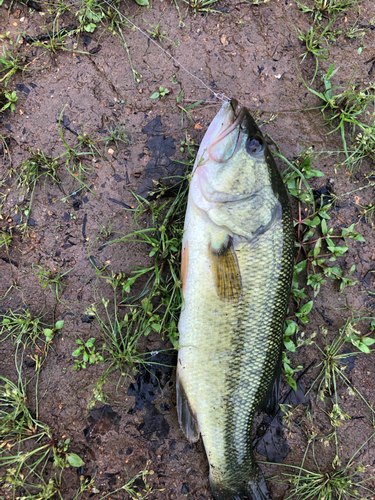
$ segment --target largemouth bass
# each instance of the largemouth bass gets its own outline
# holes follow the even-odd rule
[[[251,430],[255,411],[262,407],[270,414],[277,407],[282,353],[282,328],[288,301],[293,267],[293,226],[290,205],[283,182],[263,136],[246,108],[242,108],[236,118],[236,101],[232,100],[223,106],[207,130],[198,153],[190,186],[183,241],[182,268],[184,304],[179,323],[180,340],[177,374],[177,404],[179,423],[189,440],[193,442],[202,436],[210,467],[210,484],[215,500],[261,500],[270,499],[265,480],[253,457]]]

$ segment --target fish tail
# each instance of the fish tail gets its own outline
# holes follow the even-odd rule
[[[257,465],[247,479],[238,482],[234,485],[231,480],[232,484],[222,483],[215,483],[210,479],[211,489],[215,500],[272,500],[267,487],[265,479]]]

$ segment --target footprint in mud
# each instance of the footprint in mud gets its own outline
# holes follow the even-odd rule
[[[151,152],[153,157],[145,167],[142,180],[142,184],[138,191],[139,196],[146,198],[150,195],[155,187],[155,181],[163,180],[172,176],[178,177],[183,176],[184,170],[182,166],[169,158],[175,154],[176,149],[174,139],[170,137],[165,137],[162,132],[161,116],[158,116],[141,129],[143,133],[149,136],[146,145]],[[169,178],[166,183],[168,187],[171,187],[171,181]]]
[[[89,411],[90,415],[88,421],[90,425],[84,429],[84,434],[87,441],[89,443],[99,435],[103,435],[107,433],[110,429],[114,429],[118,432],[119,424],[121,418],[110,406],[106,405],[103,407]]]
[[[283,412],[279,410],[274,417],[265,417],[263,421],[268,427],[264,435],[254,441],[253,445],[257,452],[266,457],[269,462],[281,463],[291,450],[284,435]],[[285,397],[279,402],[283,404],[292,404],[293,406],[297,406],[301,404],[305,405],[309,402],[309,398],[305,396],[305,392],[303,383],[300,379],[297,383],[297,391],[289,390]]]
[[[169,381],[171,377],[173,369],[176,363],[176,355],[163,351],[150,353],[146,357],[146,364],[140,366],[135,378],[135,382],[131,383],[128,390],[128,395],[135,396],[135,406],[128,413],[132,414],[139,410],[146,408],[146,413],[143,418],[144,422],[139,425],[137,429],[144,438],[151,439],[154,432],[161,442],[168,437],[170,427],[164,416],[152,403]],[[167,403],[163,402],[160,407],[164,411],[169,411],[170,407]]]

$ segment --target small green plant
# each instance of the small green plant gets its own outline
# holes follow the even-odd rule
[[[10,108],[11,112],[15,112],[15,104],[18,99],[16,91],[9,92],[6,90],[1,90],[0,93],[0,103],[5,102],[1,108],[0,113],[4,111],[9,108]]]
[[[307,284],[313,287],[315,296],[319,293],[321,285],[325,282],[325,277],[330,277],[340,281],[340,292],[344,290],[346,286],[352,286],[357,283],[348,277],[356,270],[353,264],[348,275],[344,276],[341,269],[334,267],[329,267],[327,263],[327,256],[331,262],[336,260],[348,251],[349,245],[348,239],[352,239],[363,242],[365,241],[362,235],[355,231],[355,224],[341,230],[341,234],[334,234],[333,228],[328,228],[328,222],[331,218],[328,212],[333,202],[332,196],[329,204],[321,203],[318,209],[315,206],[313,194],[307,183],[307,179],[321,176],[322,172],[312,168],[313,163],[317,157],[312,155],[312,150],[308,148],[296,161],[294,166],[280,154],[274,153],[280,157],[292,168],[292,172],[285,172],[284,181],[291,195],[298,199],[298,218],[294,218],[296,243],[298,249],[292,285],[293,296],[297,303],[306,297],[305,291],[298,288],[299,276],[302,272],[307,271]],[[304,212],[302,203],[312,207],[312,213]],[[302,188],[302,182],[306,183],[306,189]],[[317,229],[322,234],[316,237]],[[325,253],[321,252],[325,244]],[[322,269],[322,272],[318,272],[318,268]],[[341,244],[336,244],[336,239]]]
[[[317,473],[301,467],[288,465],[287,467],[295,470],[295,472],[286,473],[282,472],[282,476],[285,482],[291,486],[291,491],[286,500],[293,498],[298,500],[319,499],[333,500],[335,498],[339,499],[356,498],[359,500],[366,498],[369,493],[373,491],[364,485],[368,480],[358,480],[358,473],[365,472],[365,468],[361,465],[355,466],[350,462],[346,467],[326,472],[321,471],[318,465]]]
[[[44,327],[43,332],[46,338],[46,342],[49,343],[52,341],[56,333],[60,331],[62,328],[64,324],[64,320],[60,320],[56,322],[54,327],[52,329],[50,328],[45,328]]]
[[[44,39],[32,38],[31,36],[29,42],[31,46],[34,46],[43,49],[42,56],[49,51],[55,54],[60,50],[65,51],[70,51],[73,49],[67,47],[67,40],[68,36],[74,34],[75,30],[73,29],[67,29],[65,28],[59,29],[59,19],[57,15],[53,24],[53,28],[52,32],[47,32],[40,35]],[[76,49],[75,48],[75,52],[82,53],[86,53]]]
[[[245,3],[252,5],[259,5],[268,3],[272,0],[245,0]]]
[[[343,365],[348,357],[362,353],[371,353],[370,347],[375,343],[375,339],[370,336],[374,334],[371,330],[368,335],[364,336],[355,328],[355,321],[348,319],[341,330],[339,336],[331,343],[328,342],[328,333],[326,329],[322,328],[322,332],[325,340],[325,348],[322,349],[314,342],[324,358],[319,365],[321,369],[314,383],[320,380],[318,387],[319,398],[324,401],[326,394],[334,395],[337,399],[337,382],[340,378],[348,387],[352,387],[352,385],[342,370]],[[347,353],[342,353],[343,347],[346,342],[349,342],[359,350],[351,352]],[[373,320],[371,327],[373,330],[375,323]],[[358,394],[358,390],[351,388]],[[336,398],[335,404],[339,404]]]
[[[10,174],[11,176],[15,176],[18,186],[24,189],[28,192],[32,191],[35,187],[37,182],[42,178],[50,177],[54,183],[58,183],[59,181],[57,170],[58,164],[57,160],[46,156],[44,152],[39,149],[35,151],[29,149],[30,157],[19,164],[20,165],[11,169]]]
[[[331,79],[337,71],[334,62],[329,68],[327,72],[322,78],[325,89],[321,92],[316,91],[310,87],[304,82],[309,91],[320,98],[321,102],[318,107],[313,109],[319,109],[324,117],[326,124],[334,129],[327,133],[330,134],[339,130],[343,144],[344,152],[346,158],[344,163],[347,164],[351,172],[357,167],[361,165],[363,158],[368,157],[374,160],[375,142],[374,92],[375,88],[375,84],[371,83],[362,89],[357,85],[351,84],[355,73],[353,73],[347,85],[342,92],[336,92],[342,87],[332,87]]]
[[[168,88],[164,88],[161,86],[160,86],[158,91],[154,92],[150,97],[150,99],[153,99],[164,98],[168,95],[170,91]]]
[[[26,67],[23,61],[23,59],[20,55],[16,53],[15,56],[13,53],[6,49],[5,44],[3,47],[3,53],[0,57],[0,73],[6,72],[0,79],[0,82],[5,81],[5,88],[7,88],[8,82],[12,75],[18,71],[25,70]]]
[[[375,198],[373,198],[371,202],[367,205],[366,206],[358,205],[363,209],[361,212],[359,216],[360,220],[363,216],[366,222],[366,223],[371,225],[371,227],[374,227],[373,216],[374,218],[375,210]]]
[[[61,300],[59,297],[60,291],[66,284],[62,281],[68,274],[72,269],[70,269],[62,273],[60,266],[52,270],[50,269],[45,269],[40,265],[34,265],[33,267],[38,277],[38,279],[42,286],[42,289],[45,289],[48,285],[52,292],[55,296],[57,301]]]
[[[80,24],[80,29],[90,33],[94,32],[98,25],[105,17],[105,10],[104,4],[99,3],[95,0],[83,0],[81,9],[76,13],[78,19]]]
[[[4,474],[1,478],[2,491],[11,497],[16,498],[16,492],[22,490],[22,498],[47,500],[58,494],[61,500],[62,496],[60,491],[62,475],[65,469],[70,466],[77,467],[84,465],[82,459],[76,454],[69,451],[70,438],[57,441],[53,436],[50,428],[39,419],[37,393],[35,392],[36,407],[35,414],[29,409],[25,383],[21,374],[21,368],[17,366],[18,378],[17,385],[4,377],[0,376],[0,466]],[[45,480],[47,471],[49,478],[47,483]]]
[[[152,461],[148,460],[146,464],[144,469],[137,474],[121,487],[101,497],[101,499],[107,498],[120,491],[125,491],[129,496],[130,500],[144,500],[155,491],[164,491],[163,489],[159,490],[154,490],[151,486],[147,484],[147,476],[154,474],[154,471],[148,469]],[[142,481],[142,492],[138,491],[139,489],[136,484]]]
[[[5,248],[7,251],[11,245],[12,241],[12,235],[4,231],[1,231],[0,229],[0,248],[6,247]]]
[[[336,280],[340,283],[340,292],[344,291],[345,287],[355,285],[358,281],[353,281],[350,277],[355,270],[355,264],[345,276],[339,266],[330,266],[328,262],[335,261],[347,252],[349,247],[349,239],[364,241],[363,237],[355,231],[355,224],[341,229],[340,234],[334,234],[334,229],[328,227],[328,222],[331,218],[328,212],[334,200],[334,194],[329,194],[329,203],[326,204],[327,199],[323,197],[319,201],[319,206],[315,205],[314,196],[308,184],[308,180],[317,177],[321,177],[323,173],[313,168],[313,164],[320,154],[314,155],[311,147],[305,151],[292,164],[278,152],[274,154],[284,160],[290,168],[284,174],[284,181],[289,192],[298,202],[298,217],[294,218],[296,246],[298,250],[296,256],[292,282],[292,295],[296,305],[296,312],[286,320],[284,327],[284,345],[287,351],[283,353],[283,370],[289,384],[296,390],[296,383],[292,375],[301,367],[293,368],[287,352],[295,352],[299,346],[311,344],[315,334],[305,340],[304,333],[300,333],[297,321],[301,324],[309,323],[309,316],[314,304],[313,300],[303,302],[307,297],[306,288],[300,288],[300,278],[302,273],[306,273],[307,285],[313,288],[315,298],[328,278]],[[291,320],[295,317],[296,321]]]
[[[113,221],[110,220],[108,216],[107,218],[108,222],[108,226],[106,226],[106,224],[102,222],[96,221],[100,229],[99,233],[98,238],[103,238],[101,239],[109,238],[113,233],[114,232],[112,228],[113,224]]]
[[[96,138],[91,134],[83,131],[77,135],[78,143],[74,148],[83,152],[87,152],[93,157],[94,161],[96,157],[102,157],[102,156],[97,146],[101,140],[100,138]]]
[[[312,334],[309,338],[305,338],[305,333],[299,331],[298,324],[294,321],[286,318],[284,325],[283,341],[286,351],[283,352],[282,360],[283,364],[283,372],[286,378],[287,383],[295,390],[297,390],[297,385],[293,375],[300,371],[303,367],[300,365],[295,368],[291,367],[291,361],[288,357],[288,352],[295,353],[299,347],[311,345],[316,334]],[[301,314],[309,314],[305,311],[303,313],[303,306],[300,311]],[[310,303],[306,303],[307,309],[310,309]],[[292,340],[296,337],[296,341]]]
[[[12,164],[12,160],[9,148],[10,139],[10,135],[6,136],[0,135],[0,150],[2,150],[2,157],[4,165],[8,162],[10,166]],[[5,179],[0,180],[0,187],[5,183]],[[0,214],[1,212],[2,206],[2,202],[0,201]],[[2,195],[0,195],[0,200],[1,200]]]
[[[335,41],[338,35],[342,33],[339,31],[335,32],[330,29],[332,24],[336,19],[336,17],[329,22],[327,26],[323,28],[320,24],[317,25],[313,24],[305,35],[298,27],[297,29],[298,39],[306,45],[306,51],[301,56],[303,62],[310,53],[315,58],[315,71],[310,84],[312,84],[317,74],[319,65],[319,59],[324,61],[330,58],[329,42]]]
[[[329,19],[333,16],[336,16],[341,13],[346,11],[350,8],[358,5],[363,0],[314,0],[314,5],[307,5],[297,0],[295,0],[298,5],[303,13],[310,13],[314,19],[314,21],[318,20],[321,21],[324,17]]]
[[[42,325],[42,317],[34,317],[30,312],[28,308],[24,311],[14,311],[10,310],[8,313],[3,315],[1,321],[0,340],[5,341],[10,337],[15,345],[22,342],[27,345],[31,342],[31,343],[35,344],[37,340],[41,338],[43,332]]]
[[[118,33],[126,50],[128,57],[133,76],[135,83],[140,83],[142,79],[142,74],[137,71],[134,67],[132,61],[130,53],[129,48],[122,30],[120,26],[118,24],[116,32],[114,33]]]
[[[86,369],[88,363],[90,365],[95,363],[96,364],[104,361],[104,359],[101,355],[97,353],[94,344],[96,339],[92,337],[85,342],[79,339],[76,339],[76,343],[80,346],[75,350],[73,351],[72,356],[74,357],[78,357],[82,356],[82,359],[76,359],[75,362],[74,370],[82,369]]]
[[[103,138],[102,141],[105,145],[106,149],[110,143],[114,144],[119,153],[121,143],[124,146],[128,146],[130,143],[129,137],[124,124],[119,124],[108,127],[108,136]]]
[[[199,12],[206,12],[207,14],[211,12],[220,12],[215,10],[214,10],[210,7],[214,4],[218,2],[218,0],[183,0],[194,13],[195,14]]]
[[[142,312],[143,319],[141,323],[145,333],[151,328],[159,332],[162,337],[168,335],[173,345],[178,347],[178,332],[177,327],[180,310],[182,306],[182,286],[180,274],[180,256],[186,206],[188,185],[184,177],[176,183],[174,188],[177,192],[176,197],[160,203],[159,197],[163,195],[169,189],[161,182],[154,193],[157,199],[151,202],[137,197],[138,205],[134,211],[134,219],[137,229],[124,237],[109,242],[109,244],[115,244],[122,241],[135,242],[146,244],[150,249],[149,254],[153,261],[151,267],[135,269],[127,279],[121,279],[123,305],[132,308],[137,305],[131,315]],[[147,278],[146,283],[138,297],[141,303],[137,303],[135,298],[129,295],[134,284]],[[139,220],[145,214],[151,214],[151,227],[145,229]],[[196,153],[194,148],[188,145],[191,161],[188,166],[192,165]],[[154,299],[159,303],[158,307],[152,306]],[[155,315],[160,318],[156,321],[149,319]]]
[[[30,313],[29,308],[25,310],[19,310],[15,311],[11,310],[2,315],[0,322],[0,343],[10,338],[13,344],[16,348],[20,345],[27,346],[32,345],[41,353],[46,356],[48,352],[48,347],[52,340],[55,334],[61,330],[64,324],[63,320],[58,321],[51,327],[42,322],[42,317],[35,317]]]
[[[115,275],[111,279],[107,278],[114,290],[114,318],[112,318],[109,309],[109,301],[102,298],[102,304],[104,307],[105,315],[104,319],[99,313],[97,307],[93,304],[86,312],[96,319],[104,340],[103,351],[107,354],[106,361],[109,361],[110,365],[106,373],[119,368],[123,373],[126,365],[131,369],[135,369],[137,365],[144,363],[144,356],[138,352],[138,343],[141,336],[146,336],[152,331],[160,331],[160,317],[152,312],[148,299],[144,299],[143,303],[141,307],[133,306],[120,318],[120,314],[117,308],[116,289],[120,286],[127,286],[122,282],[121,275]]]
[[[182,89],[176,100],[176,107],[180,109],[181,111],[181,129],[183,128],[184,124],[184,117],[187,116],[192,124],[193,122],[193,118],[190,113],[190,110],[204,102],[203,100],[198,101],[193,103],[193,104],[186,106],[182,106],[181,102],[183,95],[184,90]],[[181,150],[182,152],[185,150]]]
[[[360,45],[357,51],[359,55],[361,54],[364,48],[365,48],[363,44],[363,40],[369,27],[370,26],[375,22],[375,18],[371,19],[369,25],[364,27],[362,26],[358,27],[359,15],[358,16],[353,25],[346,31],[345,36],[345,37],[351,39],[355,39],[353,38],[359,39]]]
[[[25,234],[28,230],[28,223],[33,204],[35,189],[39,181],[44,179],[45,183],[49,177],[54,183],[59,183],[59,179],[57,171],[58,164],[58,160],[46,156],[43,151],[39,150],[34,151],[29,149],[30,157],[23,161],[17,166],[10,168],[9,173],[10,178],[15,177],[14,185],[21,189],[18,198],[18,202],[14,208],[15,213],[21,213],[22,217],[21,221],[17,226],[19,230]]]
[[[154,25],[145,20],[146,24],[152,28],[152,30],[147,30],[147,31],[152,37],[153,38],[159,41],[159,43],[162,43],[163,39],[165,39],[171,41],[166,35],[160,28],[161,18],[157,24],[158,25]]]

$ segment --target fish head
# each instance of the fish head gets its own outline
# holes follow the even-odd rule
[[[209,209],[212,203],[233,201],[248,197],[260,191],[271,182],[270,176],[269,165],[272,158],[268,149],[265,139],[248,110],[244,107],[237,112],[237,103],[234,99],[224,104],[210,125],[201,143],[193,171],[193,181],[191,187],[192,195],[196,200],[201,208]]]

